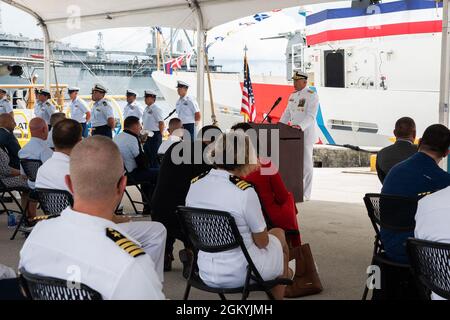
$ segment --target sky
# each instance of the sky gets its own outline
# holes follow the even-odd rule
[[[246,28],[239,27],[239,23],[256,22],[252,17],[244,18],[216,27],[208,33],[209,39],[225,35],[231,31],[240,30],[228,37],[223,41],[215,42],[208,54],[218,60],[241,60],[243,56],[243,49],[247,45],[249,59],[262,60],[273,60],[284,61],[287,40],[259,40],[263,37],[275,36],[280,33],[291,32],[304,28],[305,21],[304,17],[298,14],[299,8],[284,9],[280,12],[270,12],[271,17]],[[102,30],[106,50],[113,50],[144,51],[151,39],[150,34],[150,28],[122,28],[118,29]],[[23,35],[32,38],[42,38],[42,33],[35,20],[28,14],[1,2],[2,27],[4,32]],[[63,39],[63,41],[85,48],[93,48],[97,42],[98,31],[76,35]]]

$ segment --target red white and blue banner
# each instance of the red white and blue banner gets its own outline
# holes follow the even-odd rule
[[[335,41],[391,36],[442,32],[442,3],[436,4],[436,1],[418,0],[407,0],[376,4],[366,8],[346,8],[330,9],[306,16],[306,25],[307,45],[313,45]]]

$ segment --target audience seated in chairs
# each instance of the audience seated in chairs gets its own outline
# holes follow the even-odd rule
[[[53,150],[55,149],[55,146],[53,140],[53,129],[56,124],[61,121],[65,119],[66,119],[66,117],[65,113],[59,112],[55,113],[53,113],[50,118],[50,130],[48,135],[47,142],[48,146]]]
[[[123,169],[124,165],[117,147],[110,139],[98,136],[86,139],[75,147],[71,153],[70,172],[62,173],[74,198],[74,206],[63,211],[60,217],[39,223],[25,242],[20,254],[19,268],[31,274],[72,281],[74,272],[82,277],[78,279],[85,285],[100,293],[103,299],[164,299],[161,282],[155,269],[155,265],[144,244],[144,250],[139,245],[139,238],[133,236],[125,226],[134,224],[115,224],[114,211],[121,200],[127,184]],[[159,243],[147,243],[147,249],[153,249],[158,246],[163,247],[164,239]],[[55,137],[57,137],[58,126],[71,126],[67,119],[55,126]],[[158,230],[149,228],[149,234],[156,235]],[[160,230],[165,236],[165,229]],[[54,143],[58,143],[58,137]]]
[[[160,167],[160,171],[158,180],[152,200],[152,218],[164,224],[167,230],[166,254],[164,270],[170,271],[173,258],[173,247],[177,238],[184,243],[184,248],[179,254],[184,266],[183,275],[187,278],[189,274],[190,263],[192,259],[192,255],[190,242],[183,233],[176,214],[178,206],[184,206],[186,197],[190,186],[191,180],[212,167],[203,160],[203,152],[208,145],[212,142],[214,136],[218,136],[222,133],[219,128],[214,126],[205,126],[200,130],[197,141],[185,140],[175,143],[168,149]],[[195,150],[201,153],[197,158],[201,162],[195,163]],[[186,157],[186,161],[175,162],[180,159]]]
[[[396,139],[396,143],[379,151],[377,155],[376,168],[379,179],[382,184],[390,170],[397,164],[407,159],[416,153],[417,153],[417,147],[414,143],[416,138],[416,126],[414,120],[408,117],[403,117],[396,122],[394,133]]]
[[[286,288],[286,297],[297,297],[320,293],[323,289],[318,274],[309,245],[302,245],[297,218],[297,210],[294,197],[287,189],[278,170],[271,171],[274,165],[269,159],[262,159],[264,163],[259,163],[259,167],[254,171],[248,175],[242,178],[253,185],[257,193],[269,228],[280,228],[285,231],[287,240],[290,250],[289,260],[296,260],[296,266],[294,283]],[[240,123],[233,126],[232,130],[241,130],[247,133],[253,128],[249,123]],[[256,133],[253,137],[257,139]]]
[[[93,186],[99,183],[97,180],[101,180],[102,176],[101,169],[104,166],[100,160],[102,156],[101,154],[97,157],[92,154],[96,148],[100,149],[105,146],[105,142],[92,143],[91,147],[81,149],[91,152],[84,155],[81,152],[75,160],[72,159],[72,149],[81,141],[82,129],[81,124],[71,119],[67,119],[57,123],[54,129],[54,138],[56,150],[52,158],[47,161],[38,171],[38,177],[36,181],[36,188],[60,190],[65,190],[71,192],[66,182],[66,177],[69,173],[70,163],[74,161],[76,162],[91,163],[92,167],[98,167],[98,172],[91,168],[85,164],[84,168],[91,170],[92,174],[90,180]],[[162,224],[155,222],[130,222],[130,218],[113,215],[113,218],[116,223],[121,223],[121,229],[138,241],[146,253],[150,255],[155,264],[158,275],[163,281],[164,247],[166,239],[166,230]],[[124,167],[122,164],[122,172]],[[111,141],[114,145],[117,148],[115,144]]]
[[[183,125],[180,119],[178,118],[172,118],[169,122],[168,131],[170,136],[166,139],[168,140],[163,141],[158,150],[158,155],[164,155],[171,145],[172,145],[177,142],[181,141],[184,133],[183,129]]]
[[[415,237],[419,239],[450,244],[450,187],[448,187],[424,198],[419,201],[416,217]],[[433,293],[432,298],[438,300],[442,298]]]
[[[29,128],[31,133],[31,138],[29,142],[20,150],[18,154],[20,159],[35,160],[39,160],[44,163],[53,156],[53,152],[48,146],[46,142],[48,135],[48,127],[44,120],[41,118],[36,117],[31,120],[29,124]],[[28,183],[30,188],[34,189],[35,183],[29,180]]]
[[[150,214],[149,202],[152,196],[155,184],[157,180],[159,169],[154,168],[150,168],[148,159],[142,148],[139,137],[142,127],[139,118],[132,116],[128,116],[124,122],[124,131],[114,137],[114,141],[117,145],[122,156],[130,183],[140,184],[143,192],[142,199],[144,206],[143,214]]]
[[[382,194],[402,196],[406,197],[419,198],[450,186],[450,174],[441,169],[438,164],[448,155],[450,144],[450,133],[449,129],[442,125],[436,124],[427,128],[419,144],[419,152],[408,159],[394,166],[386,177],[382,190]],[[386,256],[394,262],[403,263],[408,263],[405,247],[405,243],[408,237],[412,237],[413,233],[407,233],[391,232],[381,228],[380,233],[382,242],[386,251]]]
[[[19,170],[20,168],[20,162],[19,158],[18,153],[21,148],[17,139],[14,134],[14,130],[16,126],[16,123],[13,116],[12,117],[9,113],[0,114],[0,148],[7,152],[9,159],[8,165],[12,168]]]
[[[214,168],[193,180],[186,199],[186,206],[229,212],[234,219],[253,262],[264,280],[292,277],[292,270],[288,269],[289,255],[289,249],[286,242],[285,233],[282,229],[274,228],[268,232],[257,193],[251,185],[238,177],[248,175],[258,167],[256,154],[249,137],[242,132],[236,131],[222,136],[215,141],[211,154],[211,159],[214,164]],[[226,252],[216,253],[199,252],[197,261],[201,278],[207,286],[229,288],[242,286],[245,281],[247,266],[247,262],[240,247]],[[271,290],[276,299],[284,299],[285,286],[280,285]],[[215,193],[210,190],[217,190]]]

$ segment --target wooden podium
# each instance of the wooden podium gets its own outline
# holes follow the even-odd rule
[[[291,127],[282,123],[274,124],[259,124],[251,123],[252,128],[255,129],[259,138],[259,130],[267,130],[267,138],[266,140],[268,144],[267,149],[269,153],[267,155],[274,159],[274,155],[270,155],[272,137],[271,139],[272,130],[278,130],[279,134],[279,150],[278,163],[275,161],[271,161],[279,167],[280,174],[287,188],[294,196],[296,202],[303,202],[303,181],[304,135],[303,131]],[[262,147],[258,146],[258,150]]]

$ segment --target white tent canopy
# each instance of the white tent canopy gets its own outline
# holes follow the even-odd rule
[[[4,2],[21,9],[27,11],[47,26],[51,40],[57,40],[77,33],[101,29],[123,27],[132,27],[155,26],[170,27],[197,30],[198,26],[197,5],[202,17],[203,30],[207,30],[224,23],[256,13],[308,4],[331,1],[297,0],[200,0],[196,1],[178,0],[129,0],[125,1],[113,0],[104,1],[96,0],[80,0],[76,1],[70,0],[1,0]]]

